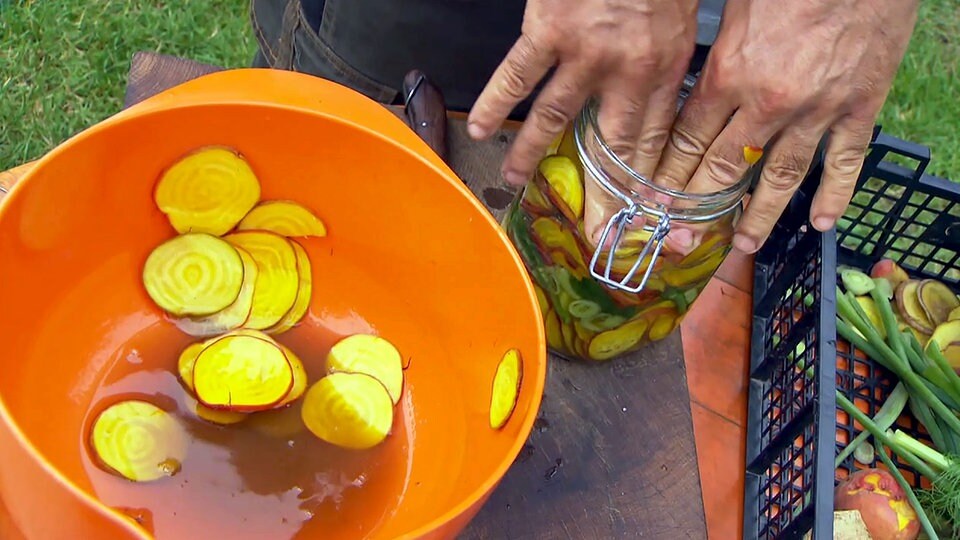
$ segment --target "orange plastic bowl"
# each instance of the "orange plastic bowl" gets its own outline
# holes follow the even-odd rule
[[[90,128],[49,153],[0,205],[0,496],[26,538],[95,538],[99,540],[149,538],[128,516],[137,514],[159,539],[205,537],[264,538],[279,523],[304,517],[275,514],[275,500],[299,496],[296,492],[275,493],[269,480],[231,498],[198,500],[183,481],[191,462],[188,454],[182,473],[149,486],[101,476],[92,468],[86,438],[92,415],[119,391],[152,394],[146,381],[162,381],[158,394],[174,392],[175,350],[190,341],[148,300],[139,277],[149,250],[175,233],[151,199],[158,174],[179,156],[206,144],[228,145],[241,151],[261,178],[263,199],[293,199],[316,211],[328,226],[328,237],[303,241],[313,261],[313,299],[308,317],[287,338],[314,374],[334,340],[353,332],[370,330],[390,339],[410,362],[386,457],[362,488],[328,496],[327,523],[297,538],[449,538],[461,531],[484,503],[516,457],[531,430],[540,403],[546,372],[545,343],[536,296],[517,254],[499,226],[447,166],[397,118],[380,105],[344,87],[314,77],[283,71],[245,69],[218,73],[181,85]],[[522,391],[513,416],[501,431],[489,428],[488,409],[494,370],[503,353],[516,346],[524,359]],[[223,454],[209,466],[223,467],[225,484],[237,480],[228,472],[242,460],[261,460],[257,468],[266,477],[297,467],[265,451],[253,456]],[[142,510],[153,500],[190,502],[176,519]]]

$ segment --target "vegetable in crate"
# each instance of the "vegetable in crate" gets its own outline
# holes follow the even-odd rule
[[[904,491],[887,471],[880,469],[857,470],[835,488],[834,500],[835,510],[858,510],[872,538],[876,540],[912,540],[917,538],[921,526],[916,513],[908,501]]]

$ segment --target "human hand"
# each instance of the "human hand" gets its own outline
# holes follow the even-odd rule
[[[767,156],[758,185],[738,227],[733,246],[750,254],[762,245],[807,172],[823,134],[829,134],[822,181],[812,203],[810,218],[814,227],[822,232],[831,228],[850,202],[875,122],[906,49],[915,24],[918,0],[807,0],[799,3],[779,0],[727,0],[721,28],[700,79],[676,121],[653,179],[656,183],[693,193],[713,192],[736,183],[747,171],[753,156],[745,147],[766,147]]]
[[[528,181],[550,144],[579,111],[589,97],[596,96],[600,99],[599,124],[608,144],[620,153],[628,155],[636,166],[654,169],[665,143],[675,116],[678,92],[695,45],[697,0],[528,0],[521,36],[495,72],[476,102],[468,118],[468,132],[476,139],[488,138],[502,123],[512,109],[530,94],[549,69],[556,66],[555,73],[539,94],[502,165],[502,173],[508,184],[521,185]],[[588,185],[585,214],[591,214],[591,191]]]

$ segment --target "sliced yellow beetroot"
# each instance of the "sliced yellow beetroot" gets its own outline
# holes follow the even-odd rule
[[[523,366],[522,357],[518,349],[509,349],[498,362],[493,381],[489,414],[490,428],[499,429],[505,425],[511,416],[516,406],[522,382]]]
[[[198,402],[194,406],[195,414],[200,418],[209,422],[220,425],[232,425],[245,421],[250,415],[247,413],[235,412],[227,410],[223,410],[211,409]]]
[[[193,378],[194,391],[198,400],[204,405],[213,409],[240,412],[250,412],[268,409],[278,405],[287,395],[293,386],[294,374],[291,365],[282,348],[265,334],[261,337],[247,333],[229,333],[204,345],[194,363]]]
[[[941,282],[933,279],[923,279],[918,286],[918,294],[920,305],[927,316],[934,326],[944,322],[948,319],[952,310],[960,307],[960,301],[950,288]]]
[[[650,324],[648,318],[640,318],[624,324],[617,328],[600,333],[591,340],[588,347],[590,358],[601,361],[615,357],[631,349],[639,343]]]
[[[361,450],[371,448],[381,443],[392,430],[394,412],[392,399],[386,389],[377,379],[361,373],[338,372],[327,375],[310,387],[305,394],[301,410],[301,418],[309,431],[323,441],[344,448]]]
[[[312,298],[312,266],[308,255],[304,248],[294,241],[290,241],[295,251],[299,283],[296,298],[292,307],[281,319],[278,323],[265,330],[269,334],[275,335],[283,333],[293,328],[306,314],[309,309]]]
[[[303,399],[285,406],[266,411],[251,413],[243,429],[252,429],[268,437],[287,440],[301,433],[305,428],[301,415]]]
[[[564,215],[573,223],[577,223],[583,214],[584,198],[584,190],[583,183],[576,165],[572,159],[561,155],[551,155],[541,160],[538,166],[538,174],[542,175],[549,187],[545,194]]]
[[[393,344],[381,337],[368,334],[355,334],[342,339],[335,344],[328,353],[326,360],[326,367],[328,372],[362,373],[377,379],[387,390],[394,404],[398,403],[401,396],[403,385],[403,367],[401,354]]]
[[[111,405],[99,414],[93,425],[91,443],[99,462],[112,472],[132,481],[146,482],[177,474],[187,453],[188,439],[183,426],[170,414],[149,402],[138,400],[127,400]]]
[[[153,249],[147,258],[142,271],[142,280],[149,297],[162,309],[175,316],[207,316],[222,310],[235,302],[240,294],[244,279],[244,264],[239,252],[229,243],[215,236],[203,233],[188,233],[169,239]]]
[[[960,307],[954,309],[949,313],[948,317],[948,321],[960,320]]]
[[[245,328],[260,330],[276,325],[294,305],[298,294],[299,282],[296,251],[291,241],[275,233],[264,231],[244,231],[231,234],[225,237],[228,242],[247,251],[257,264],[259,272],[254,291],[251,310],[249,316],[244,324]]]
[[[246,250],[235,246],[242,260],[244,269],[243,280],[240,292],[236,300],[230,305],[222,310],[205,317],[184,317],[175,319],[174,322],[180,330],[189,335],[200,337],[208,337],[222,334],[242,326],[249,316],[251,311],[254,291],[259,271],[255,262]]]
[[[326,237],[326,225],[312,212],[297,202],[283,200],[260,201],[240,222],[237,226],[237,230],[258,230],[269,231],[287,237]]]
[[[934,325],[923,309],[917,293],[920,282],[916,280],[907,280],[898,285],[895,291],[895,297],[899,313],[904,322],[913,328],[926,335],[930,335],[934,329]]]
[[[927,341],[935,341],[943,355],[954,369],[960,369],[960,320],[955,321],[949,321],[939,324]]]
[[[194,392],[193,379],[193,374],[195,362],[197,357],[204,348],[204,343],[197,342],[190,345],[183,349],[178,359],[178,373],[183,384],[191,393]]]
[[[308,377],[301,359],[291,350],[282,344],[278,344],[283,351],[287,359],[290,364],[293,376],[293,382],[288,393],[280,403],[279,406],[287,405],[300,398],[304,393],[307,387]]]
[[[255,206],[260,197],[260,185],[255,173],[243,157],[228,148],[208,147],[190,153],[176,162],[162,174],[155,188],[154,199],[157,206],[167,217],[173,227],[179,233],[202,232],[218,236],[228,233]]]

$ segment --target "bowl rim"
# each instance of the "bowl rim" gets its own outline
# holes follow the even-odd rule
[[[261,68],[240,68],[220,71],[199,77],[161,92],[86,128],[69,137],[42,156],[30,170],[14,184],[0,204],[0,227],[12,203],[21,198],[37,176],[62,155],[84,140],[122,125],[180,110],[198,109],[225,105],[259,107],[320,117],[352,129],[357,129],[406,153],[428,167],[471,205],[475,214],[493,231],[510,258],[527,291],[525,297],[516,299],[515,305],[529,311],[536,336],[537,350],[522,352],[526,363],[528,357],[535,362],[536,377],[524,383],[531,391],[530,404],[513,442],[487,477],[446,511],[397,538],[403,540],[424,537],[436,532],[470,512],[474,513],[464,525],[469,524],[512,466],[531,434],[542,403],[548,369],[545,332],[538,300],[532,281],[518,252],[504,230],[489,211],[448,165],[441,167],[422,153],[429,148],[424,142],[419,150],[385,135],[370,126],[341,117],[331,112],[276,101],[275,97],[207,99],[196,102],[178,102],[176,98],[188,95],[204,85],[235,77],[269,77],[293,79],[283,84],[311,84],[322,90],[351,93],[362,98],[370,106],[382,108],[395,121],[407,127],[381,104],[350,88],[328,80],[296,72]],[[91,509],[118,524],[139,539],[152,540],[153,536],[124,518],[122,514],[83,489],[51,463],[47,456],[32,443],[13,416],[0,393],[0,420],[9,428],[13,438],[25,452],[57,484],[63,487]],[[255,80],[251,85],[253,91],[261,90]]]

